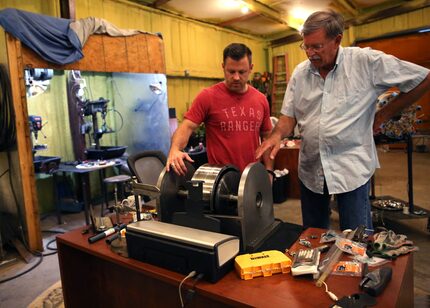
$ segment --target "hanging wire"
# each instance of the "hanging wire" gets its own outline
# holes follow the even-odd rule
[[[0,126],[0,152],[10,149],[16,142],[16,134],[15,119],[15,115],[12,103],[11,89],[10,80],[4,65],[0,65]]]

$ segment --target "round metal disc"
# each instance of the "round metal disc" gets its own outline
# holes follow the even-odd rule
[[[238,214],[243,218],[242,229],[243,242],[247,246],[254,246],[254,243],[259,241],[265,234],[266,230],[271,229],[274,221],[273,206],[273,200],[272,187],[265,167],[261,163],[257,162],[248,165],[242,173],[239,185],[238,194]]]
[[[206,211],[212,213],[216,212],[216,208],[219,204],[218,191],[217,187],[227,173],[234,172],[234,171],[239,172],[236,168],[232,166],[228,166],[204,164],[197,169],[193,176],[192,180],[203,181],[203,199],[202,206],[204,206]],[[238,187],[239,180],[238,176],[236,185]],[[237,188],[236,186],[236,196],[237,194]]]
[[[167,172],[165,167],[162,171],[157,181],[157,185],[160,190],[160,196],[157,201],[157,208],[159,219],[163,222],[171,222],[173,213],[183,211],[185,211],[185,203],[186,197],[178,195],[179,190],[186,190],[186,182],[190,180],[195,171],[194,167],[189,163],[185,160],[185,164],[187,168],[187,172],[185,176],[181,176],[177,175],[174,171]]]
[[[214,201],[214,206],[215,214],[224,215],[232,215],[237,216],[237,200],[238,190],[240,178],[240,171],[234,167],[230,167],[225,169],[221,177],[216,186],[215,190]]]

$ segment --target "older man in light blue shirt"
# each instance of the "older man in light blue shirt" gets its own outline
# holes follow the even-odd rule
[[[430,88],[430,77],[428,69],[416,65],[368,48],[347,47],[343,49],[340,45],[343,29],[343,18],[335,12],[315,12],[306,21],[302,32],[303,42],[301,46],[306,52],[309,59],[297,66],[289,82],[281,112],[283,114],[269,139],[264,142],[256,152],[257,159],[268,149],[273,160],[279,148],[280,140],[291,133],[297,123],[302,139],[299,163],[299,176],[301,183],[302,214],[304,227],[329,228],[329,209],[330,195],[337,194],[341,229],[355,228],[360,225],[372,228],[369,194],[369,181],[375,170],[379,165],[373,135],[383,123],[417,100]],[[377,97],[392,87],[398,87],[401,93],[393,103],[386,106],[375,115]]]

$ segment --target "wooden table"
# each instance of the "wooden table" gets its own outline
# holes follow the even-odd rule
[[[287,198],[291,198],[300,199],[300,187],[298,175],[298,166],[300,146],[300,140],[294,140],[295,145],[291,147],[285,147],[280,149],[275,158],[275,162],[274,167],[276,169],[282,170],[285,168],[289,170],[289,174],[287,188]]]
[[[183,275],[135,260],[122,257],[112,252],[103,240],[90,245],[87,240],[90,235],[82,235],[80,229],[57,236],[58,252],[65,307],[180,307],[178,287]],[[316,287],[314,281],[308,277],[302,276],[294,277],[290,274],[276,274],[270,277],[260,277],[245,281],[240,279],[234,270],[214,284],[201,280],[194,286],[195,296],[187,303],[187,307],[223,307],[227,306],[288,307],[328,307],[334,304],[322,288]],[[377,307],[413,307],[413,255],[405,255],[390,263],[393,268],[393,277],[385,291],[377,299]],[[361,279],[357,277],[346,277],[330,275],[326,281],[330,290],[340,298],[360,291],[358,285]],[[313,234],[318,236],[324,231],[321,229],[307,229],[300,238],[306,238]],[[184,296],[193,284],[193,280],[189,279],[182,286]],[[292,252],[304,247],[296,243],[291,248]],[[309,239],[314,246],[318,246],[318,239]]]

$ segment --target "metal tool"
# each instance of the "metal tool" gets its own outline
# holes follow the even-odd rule
[[[339,260],[341,256],[343,251],[336,246],[336,244],[333,244],[322,263],[325,261],[325,262],[320,269],[320,275],[317,281],[316,282],[316,286],[320,287],[324,284],[323,283],[328,276],[331,272],[334,266]],[[353,231],[349,232],[346,238],[351,240],[354,236],[356,232],[357,228]]]
[[[47,149],[47,145],[45,144],[39,144],[38,141],[39,132],[46,140],[46,136],[42,133],[42,128],[48,123],[42,124],[42,117],[37,115],[29,115],[28,118],[30,130],[30,133],[32,133],[34,137],[34,142],[32,138],[32,144],[33,154],[35,154],[35,152],[39,150],[43,150]]]
[[[216,221],[220,228],[219,232],[240,237],[242,250],[250,252],[258,248],[262,243],[278,226],[280,222],[274,220],[272,188],[266,170],[261,163],[250,163],[241,174],[235,166],[224,166],[205,164],[201,166],[195,171],[191,164],[186,162],[188,170],[186,176],[179,176],[172,172],[167,172],[165,168],[160,174],[157,185],[160,191],[160,195],[157,204],[157,211],[161,222],[176,223],[196,228],[196,220]],[[201,183],[201,194],[198,193],[198,183]]]

